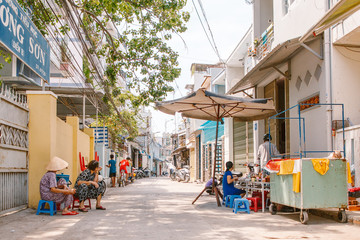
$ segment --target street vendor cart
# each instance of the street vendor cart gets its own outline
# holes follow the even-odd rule
[[[300,210],[300,222],[306,224],[309,219],[308,213],[310,209],[329,208],[338,208],[338,218],[340,222],[347,222],[345,211],[348,203],[347,186],[347,163],[345,159],[335,158],[318,158],[306,157],[307,153],[315,151],[305,151],[305,120],[301,117],[300,112],[301,103],[293,107],[298,107],[299,134],[300,138],[299,145],[299,150],[297,158],[283,159],[273,160],[277,162],[278,169],[270,174],[270,203],[269,210],[271,214],[277,214],[277,205],[283,205],[295,208]],[[287,110],[271,117],[270,119],[275,119]],[[345,143],[341,152],[345,155]],[[343,111],[343,104],[335,104],[341,106]],[[316,151],[317,152],[332,152],[330,151]],[[323,105],[330,105],[328,104],[320,104]]]

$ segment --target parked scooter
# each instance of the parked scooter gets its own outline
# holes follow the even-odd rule
[[[182,168],[175,171],[176,177],[175,177],[178,182],[182,181],[187,182],[191,181],[190,180],[190,173],[189,166],[187,165]]]

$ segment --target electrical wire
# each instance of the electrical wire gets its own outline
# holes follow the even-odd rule
[[[213,45],[212,41],[210,39],[210,37],[209,37],[204,25],[201,19],[200,15],[194,2],[194,0],[192,0],[193,5],[197,14],[199,20],[206,36],[208,40],[208,41],[210,44],[216,55],[217,55],[217,53],[215,47]]]
[[[202,4],[201,0],[198,0],[198,2],[199,4],[203,15],[206,23],[208,27],[211,38],[212,39],[215,50],[215,52],[219,58],[220,62],[224,63],[223,60],[222,60],[217,47],[213,34],[208,21],[206,15],[205,11]]]

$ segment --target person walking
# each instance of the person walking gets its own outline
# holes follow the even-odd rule
[[[110,160],[108,161],[108,165],[105,165],[110,168],[110,172],[109,176],[111,179],[112,183],[112,187],[115,187],[116,177],[116,161],[114,160],[114,156],[112,153],[110,156]]]

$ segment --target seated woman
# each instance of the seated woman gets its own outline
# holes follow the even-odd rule
[[[233,169],[233,163],[229,161],[227,162],[226,163],[226,171],[224,172],[223,181],[223,189],[224,197],[226,197],[228,195],[241,195],[242,198],[244,196],[246,192],[245,191],[234,187],[234,182],[238,180],[238,178],[237,176],[233,176],[231,172]]]
[[[76,193],[75,196],[78,197],[80,204],[79,211],[85,212],[89,211],[84,207],[84,201],[89,198],[97,200],[96,205],[96,209],[102,210],[106,210],[106,208],[102,207],[100,203],[101,198],[105,191],[105,181],[98,181],[98,175],[101,168],[96,160],[92,160],[88,165],[88,168],[81,172],[76,181],[75,184]]]
[[[55,156],[50,162],[46,168],[48,170],[42,178],[40,182],[40,191],[41,199],[48,201],[53,201],[57,204],[64,203],[64,208],[62,211],[62,215],[74,215],[79,214],[75,211],[69,211],[68,209],[71,204],[73,200],[73,194],[75,194],[75,189],[68,189],[65,179],[61,178],[57,183],[56,178],[56,172],[64,169],[68,166],[67,162]]]

